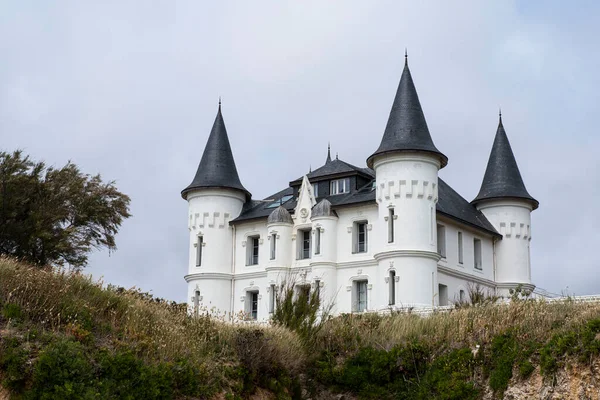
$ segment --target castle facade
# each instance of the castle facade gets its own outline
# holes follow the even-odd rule
[[[435,307],[468,300],[469,285],[478,285],[492,293],[504,295],[517,286],[532,290],[530,257],[531,213],[539,204],[526,190],[500,116],[495,138],[479,194],[469,203],[438,176],[438,171],[447,165],[448,159],[433,143],[407,62],[404,68],[380,146],[366,159],[366,167],[358,167],[327,155],[324,165],[290,182],[289,186],[262,200],[254,200],[239,178],[220,106],[193,182],[181,192],[188,204],[189,263],[186,277],[189,306],[195,310],[205,309],[232,315],[244,313],[248,319],[267,320],[276,306],[275,293],[281,281],[293,276],[298,290],[317,291],[323,304],[334,303],[334,313],[380,311],[404,307]]]

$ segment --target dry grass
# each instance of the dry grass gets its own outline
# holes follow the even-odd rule
[[[546,342],[552,334],[564,332],[579,326],[592,319],[600,317],[600,303],[576,303],[571,301],[550,303],[532,300],[514,302],[509,304],[467,307],[444,313],[435,313],[428,317],[406,314],[398,314],[390,316],[366,315],[347,315],[331,320],[324,328],[320,336],[320,346],[326,349],[343,353],[356,351],[360,346],[369,346],[388,350],[400,343],[405,343],[413,339],[425,344],[447,347],[470,346],[488,343],[496,336],[510,330],[520,339]]]

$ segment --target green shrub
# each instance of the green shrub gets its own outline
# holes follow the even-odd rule
[[[24,348],[22,343],[16,338],[10,338],[2,341],[0,348],[0,369],[2,372],[3,379],[1,383],[6,388],[15,392],[20,393],[24,390],[26,384],[29,379],[30,372],[27,363],[30,354]]]
[[[4,318],[13,320],[20,321],[23,319],[23,314],[21,308],[21,307],[16,304],[12,303],[5,303],[2,309],[2,313],[4,317]]]
[[[489,384],[493,391],[501,396],[507,388],[509,382],[513,375],[513,367],[517,358],[519,349],[517,342],[511,332],[494,337],[491,344],[491,352],[489,362]]]
[[[86,356],[84,348],[80,343],[65,339],[59,339],[43,349],[34,367],[32,386],[30,397],[38,399],[91,399],[99,394],[95,388],[94,371],[91,363]]]
[[[475,363],[471,350],[468,348],[463,348],[451,352],[434,360],[421,380],[419,390],[417,395],[412,398],[421,399],[458,400],[467,400],[479,398],[480,391],[476,386],[473,379]]]
[[[535,368],[533,364],[528,360],[525,360],[519,364],[519,374],[522,379],[527,379],[534,372]]]

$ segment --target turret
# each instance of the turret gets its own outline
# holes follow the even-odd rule
[[[233,272],[232,247],[233,249],[233,231],[228,222],[239,215],[246,200],[250,198],[250,194],[240,182],[222,114],[220,101],[219,108],[203,154],[195,176],[191,184],[182,191],[182,196],[188,203],[188,227],[190,235],[188,274],[184,277],[188,283],[188,304],[194,312],[209,310],[231,310],[231,291]]]
[[[378,261],[378,277],[381,281],[374,282],[374,287],[383,289],[374,290],[372,308],[380,309],[390,306],[405,306],[430,307],[437,303],[437,263],[440,257],[437,252],[436,204],[438,197],[438,170],[447,164],[447,157],[438,150],[433,143],[405,56],[405,65],[380,146],[367,160],[367,165],[376,171],[376,196],[379,212],[375,257]],[[385,285],[396,285],[387,291]]]
[[[503,237],[495,243],[495,277],[499,294],[506,295],[510,289],[520,284],[526,289],[533,290],[534,286],[531,282],[530,257],[531,225],[531,212],[540,205],[528,192],[525,186],[505,130],[500,113],[498,127],[479,194],[472,202],[486,217]]]
[[[311,215],[313,237],[313,241],[315,249],[311,266],[313,278],[313,286],[319,285],[319,291],[321,298],[321,304],[327,306],[334,301],[337,294],[337,272],[336,268],[337,254],[337,239],[338,217],[336,213],[332,208],[332,204],[327,199],[323,199],[313,207]]]

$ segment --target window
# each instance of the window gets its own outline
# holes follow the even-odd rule
[[[320,289],[321,281],[319,280],[315,280],[315,290],[317,299],[320,299]]]
[[[318,183],[314,183],[313,185],[312,183],[313,194],[315,198],[319,197],[318,190]]]
[[[271,234],[270,253],[270,260],[275,260],[276,256],[276,247],[277,235],[278,234],[274,233],[272,234]]]
[[[196,266],[199,267],[201,266],[202,257],[203,237],[204,236],[199,236],[197,237],[196,250]]]
[[[389,305],[395,305],[395,279],[396,275],[395,271],[391,270],[389,273]]]
[[[477,269],[481,270],[482,268],[482,257],[481,240],[479,239],[474,239],[474,267]]]
[[[259,236],[252,236],[247,238],[247,245],[246,243],[247,251],[247,265],[258,265],[259,245]]]
[[[246,297],[247,304],[246,309],[246,314],[247,312],[249,318],[253,320],[257,320],[258,312],[258,291],[248,291]]]
[[[297,251],[297,259],[307,259],[311,258],[311,230],[298,230]]]
[[[350,178],[342,178],[344,179],[332,180],[330,183],[330,194],[333,195],[347,193],[351,192],[350,191]]]
[[[438,285],[439,305],[440,306],[447,306],[448,304],[448,289],[446,285],[440,284]]]
[[[459,301],[462,305],[464,303],[466,299],[465,298],[465,292],[464,290],[460,290],[459,293]]]
[[[442,225],[437,225],[437,244],[438,254],[443,258],[447,257],[446,256],[446,252],[445,233],[445,227]]]
[[[355,281],[355,296],[356,300],[355,305],[355,312],[361,312],[367,310],[367,290],[368,280],[361,280],[359,281]]]
[[[436,220],[435,215],[435,211],[433,206],[430,206],[430,219],[429,223],[430,231],[430,244],[433,245],[434,243],[434,232],[433,234],[434,229],[434,225]]]
[[[310,300],[310,289],[311,289],[309,284],[305,284],[307,285],[298,285],[296,288],[296,295],[300,298],[304,299],[307,302],[311,301]]]
[[[394,209],[390,207],[389,211],[388,220],[388,243],[393,243],[394,241]]]
[[[462,232],[458,232],[458,262],[461,264],[463,264],[463,236]]]
[[[200,295],[200,291],[196,290],[198,291],[195,291],[194,302],[194,313],[197,317],[199,314],[199,309]]]
[[[269,297],[269,313],[273,313],[274,312],[276,297],[276,286],[275,284],[271,284],[270,286]]]
[[[321,240],[321,232],[319,227],[317,227],[315,231],[315,255],[319,255],[320,254]]]
[[[368,222],[364,221],[354,223],[354,228],[353,230],[354,234],[353,253],[360,253],[367,252],[367,223]]]
[[[294,195],[285,195],[271,203],[266,206],[266,208],[275,208],[285,203],[294,197],[292,196]]]

